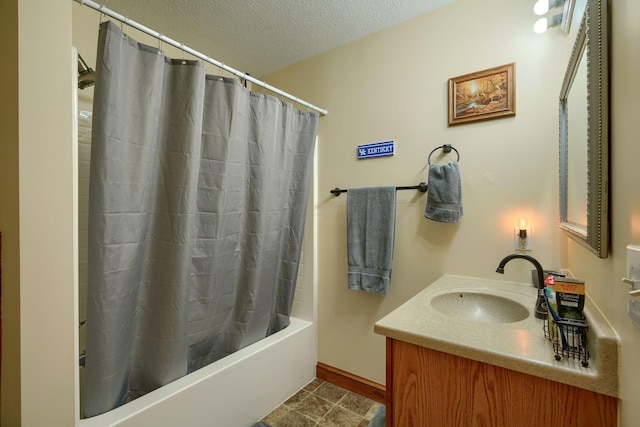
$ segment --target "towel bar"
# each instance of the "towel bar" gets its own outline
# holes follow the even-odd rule
[[[427,183],[423,182],[419,184],[414,186],[400,186],[396,187],[396,190],[409,190],[414,189],[418,190],[423,193],[427,191],[427,187],[428,187]],[[345,193],[349,190],[345,189],[341,189],[337,187],[331,190],[330,189],[330,193],[336,195],[334,196],[338,196],[342,193]]]

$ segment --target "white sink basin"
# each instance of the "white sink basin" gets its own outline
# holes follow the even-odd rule
[[[448,292],[434,296],[431,300],[431,306],[438,311],[443,314],[459,320],[463,320],[471,322],[492,323],[510,323],[522,321],[530,316],[530,311],[522,304],[512,299],[489,293],[469,291],[457,291],[455,292]]]

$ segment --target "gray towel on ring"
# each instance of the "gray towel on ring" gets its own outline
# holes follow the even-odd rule
[[[463,215],[460,172],[458,162],[452,162],[444,165],[436,164],[429,165],[429,172],[427,196],[427,201],[424,214],[426,218],[437,221],[449,223],[454,223],[459,221]]]
[[[396,203],[396,187],[369,187],[349,189],[347,195],[347,240],[348,262],[348,288],[354,290],[361,290],[386,295],[391,278],[395,231]]]

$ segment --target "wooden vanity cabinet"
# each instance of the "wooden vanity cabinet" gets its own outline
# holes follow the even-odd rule
[[[386,387],[387,391],[387,427],[541,427],[570,426],[617,427],[617,399],[591,391],[430,349],[387,337]]]

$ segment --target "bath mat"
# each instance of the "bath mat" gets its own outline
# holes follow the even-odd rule
[[[368,427],[385,427],[386,425],[386,408],[385,406],[381,406],[377,411],[372,419],[369,424]]]

